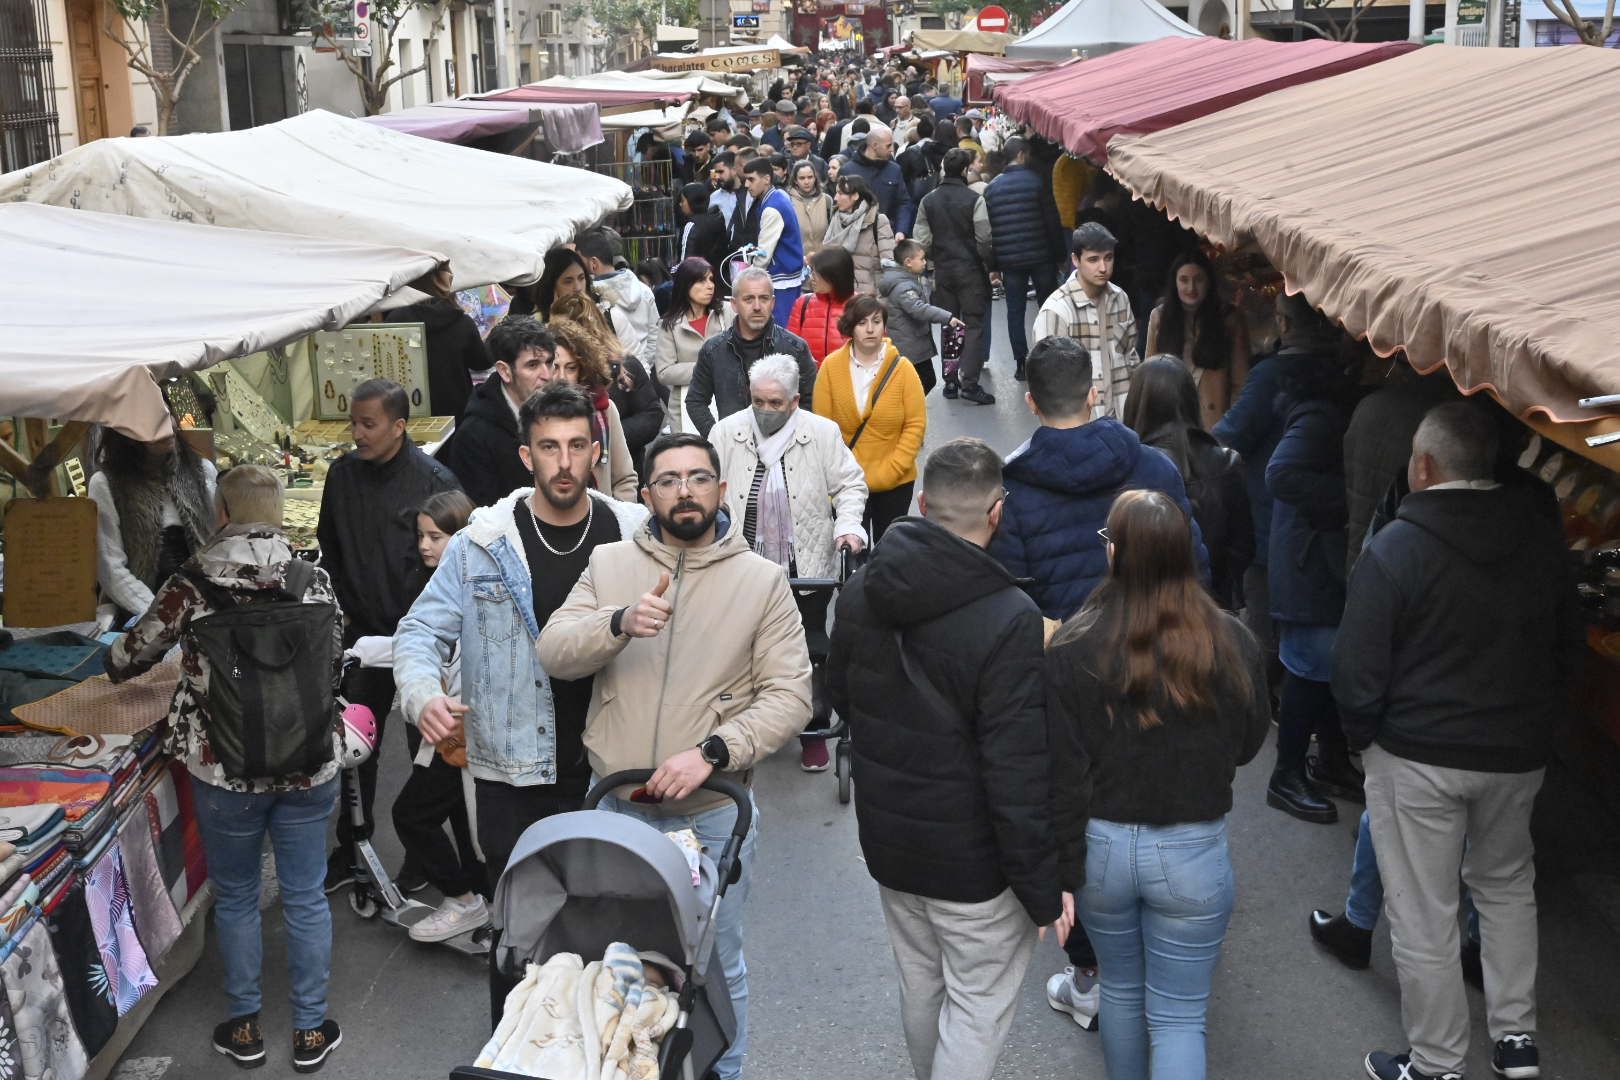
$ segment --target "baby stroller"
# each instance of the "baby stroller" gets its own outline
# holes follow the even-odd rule
[[[496,888],[492,917],[501,933],[494,960],[508,977],[519,977],[527,963],[541,963],[561,951],[599,957],[614,941],[626,941],[637,949],[659,951],[681,966],[684,982],[679,992],[679,1022],[664,1036],[659,1049],[659,1080],[702,1080],[728,1048],[737,1031],[729,993],[714,945],[716,916],[726,889],[740,877],[740,851],[751,824],[752,805],[746,788],[714,775],[702,787],[730,798],[738,808],[736,824],[717,861],[701,858],[701,884],[693,886],[691,869],[681,850],[659,830],[635,818],[596,809],[602,798],[619,788],[643,785],[654,775],[652,769],[614,773],[597,783],[586,797],[583,810],[545,818],[524,831]],[[468,1066],[453,1070],[450,1080],[519,1080],[516,1074]],[[571,1077],[549,1077],[544,1080],[576,1080]]]
[[[790,588],[800,611],[812,666],[812,716],[810,725],[802,734],[836,740],[833,757],[840,804],[848,804],[851,797],[852,753],[847,722],[834,715],[827,699],[825,680],[825,665],[830,649],[830,639],[827,629],[827,614],[836,595],[851,574],[853,556],[847,548],[840,548],[838,577],[834,579],[814,578],[790,578]]]

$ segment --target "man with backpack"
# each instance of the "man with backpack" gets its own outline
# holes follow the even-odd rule
[[[327,573],[295,558],[283,532],[283,492],[280,478],[269,468],[248,465],[221,474],[214,499],[220,530],[158,590],[150,607],[107,654],[108,676],[117,683],[155,667],[176,643],[181,646],[181,676],[170,707],[165,751],[184,763],[193,780],[198,822],[214,891],[215,932],[223,966],[229,1018],[213,1029],[213,1048],[246,1069],[263,1064],[266,1054],[260,1020],[260,859],[267,833],[273,849],[286,929],[295,1070],[313,1073],[342,1040],[338,1024],[326,1014],[332,940],[330,907],[322,888],[326,826],[338,797],[338,717],[336,692],[342,655],[340,615]],[[294,644],[292,664],[255,667],[254,656],[284,655],[288,643]],[[254,642],[246,649],[227,648],[228,642]]]
[[[410,403],[404,388],[388,380],[374,379],[359,384],[350,395],[351,435],[357,448],[332,464],[323,492],[318,533],[322,561],[346,617],[345,646],[364,636],[392,637],[413,596],[408,577],[417,563],[416,510],[430,495],[460,488],[451,470],[422,451],[406,434]],[[373,710],[378,726],[378,750],[395,694],[393,672],[386,668],[357,668],[346,679],[345,697]],[[337,824],[338,849],[329,857],[326,888],[329,893],[352,881],[352,827],[346,814]],[[378,758],[375,754],[358,769],[365,837],[371,836]],[[423,880],[416,867],[407,866],[395,877],[406,882]]]

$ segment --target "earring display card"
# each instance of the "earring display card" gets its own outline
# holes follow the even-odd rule
[[[319,420],[348,420],[352,391],[364,381],[376,378],[388,379],[406,388],[412,416],[431,416],[424,329],[421,323],[381,324],[359,324],[337,331],[314,333],[311,365],[315,388],[314,415]]]

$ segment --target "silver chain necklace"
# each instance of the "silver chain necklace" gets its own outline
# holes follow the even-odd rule
[[[542,525],[534,511],[532,497],[524,501],[535,527],[536,533],[541,543],[550,554],[560,557],[566,557],[574,554],[580,549],[589,533],[594,512],[594,501],[587,492],[585,496],[587,503],[587,515],[584,521],[584,526],[579,539],[569,551],[560,551],[550,545],[546,538]]]

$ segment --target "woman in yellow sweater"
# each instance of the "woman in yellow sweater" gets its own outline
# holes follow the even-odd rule
[[[882,300],[858,293],[845,307],[837,328],[848,339],[845,345],[827,355],[819,371],[813,397],[814,412],[838,422],[844,438],[864,472],[869,491],[865,517],[869,539],[875,544],[891,521],[909,512],[917,472],[916,461],[922,446],[927,423],[926,396],[914,365],[886,340],[886,313]]]

